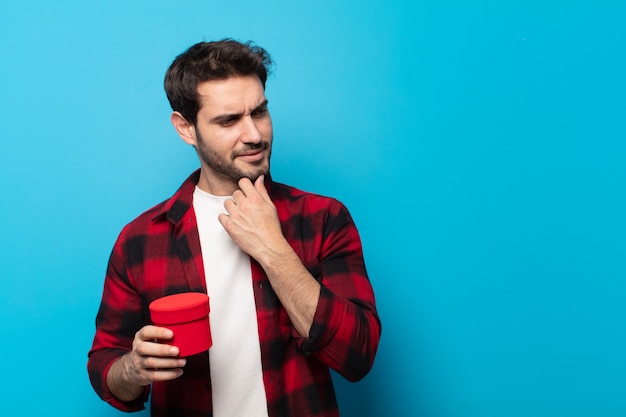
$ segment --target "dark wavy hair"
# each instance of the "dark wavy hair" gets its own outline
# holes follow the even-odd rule
[[[225,39],[218,41],[197,43],[181,54],[177,56],[166,72],[164,83],[166,94],[172,109],[181,113],[186,120],[195,125],[197,121],[197,115],[200,108],[199,97],[197,91],[198,84],[205,81],[226,79],[235,76],[258,75],[264,89],[272,64],[271,57],[267,51],[251,42],[242,43],[232,39]]]

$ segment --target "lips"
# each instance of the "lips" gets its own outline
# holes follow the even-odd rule
[[[266,155],[266,151],[269,151],[270,146],[268,142],[263,142],[254,146],[248,146],[242,149],[238,152],[234,153],[234,159],[239,159],[244,161],[253,163],[261,161],[265,159]]]
[[[238,154],[235,158],[243,160],[247,162],[256,162],[261,160],[264,159],[265,154],[263,149],[257,149],[259,150],[250,151]]]

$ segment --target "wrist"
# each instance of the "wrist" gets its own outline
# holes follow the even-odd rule
[[[284,241],[267,248],[267,250],[262,253],[257,260],[264,270],[269,274],[273,272],[276,273],[283,269],[289,268],[294,262],[301,263],[300,259],[285,239]]]
[[[134,380],[130,365],[130,353],[127,353],[114,362],[111,366],[107,375],[106,381],[110,392],[117,398],[122,401],[132,401],[138,398],[141,394],[143,392],[144,386]]]

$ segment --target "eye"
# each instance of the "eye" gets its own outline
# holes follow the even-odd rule
[[[261,118],[267,115],[268,111],[267,107],[263,107],[256,110],[252,113],[252,116],[256,118]]]
[[[219,126],[223,127],[227,127],[232,126],[237,122],[238,118],[233,118],[235,117],[231,118],[228,118],[222,119],[217,122]]]

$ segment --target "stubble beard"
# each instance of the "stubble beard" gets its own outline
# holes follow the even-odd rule
[[[204,141],[197,130],[197,134],[198,154],[204,163],[218,175],[236,183],[242,178],[249,178],[253,183],[261,175],[268,175],[269,171],[271,152],[271,141],[263,141],[257,144],[251,144],[242,149],[237,150],[232,152],[227,160],[220,155]],[[267,157],[255,163],[251,164],[253,168],[246,170],[242,169],[235,165],[236,157],[243,152],[247,152],[253,150],[260,150],[269,151]]]

